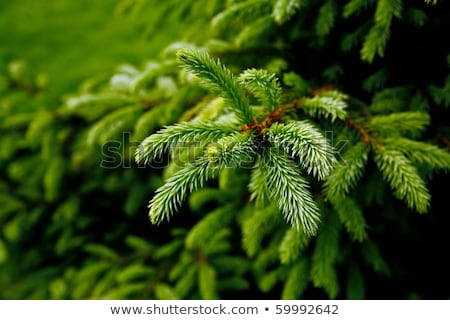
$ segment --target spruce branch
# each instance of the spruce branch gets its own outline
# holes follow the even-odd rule
[[[262,17],[246,25],[238,35],[235,39],[235,43],[237,47],[242,49],[251,47],[259,44],[260,36],[264,34],[273,24],[273,18],[270,16],[262,16]]]
[[[303,0],[277,0],[274,5],[272,13],[272,15],[274,19],[278,24],[282,24],[289,20],[296,12],[298,10],[302,7]]]
[[[438,86],[432,84],[428,86],[428,90],[433,99],[435,103],[439,105],[443,105],[447,109],[450,105],[450,75],[446,78],[445,82],[442,87],[438,87]]]
[[[383,57],[384,55],[384,50],[387,43],[390,37],[390,25],[386,25],[380,24],[382,25],[374,25],[370,30],[364,40],[363,45],[360,51],[361,60],[372,63],[376,55]]]
[[[248,101],[243,90],[238,84],[233,75],[220,61],[216,61],[209,56],[205,51],[201,51],[189,49],[182,49],[177,52],[177,58],[181,65],[200,78],[205,85],[223,96],[225,100],[236,114],[240,120],[246,123],[251,123],[253,119],[253,114]]]
[[[343,37],[341,44],[341,48],[343,52],[347,52],[351,51],[351,50],[362,42],[363,42],[364,36],[369,31],[371,27],[371,23],[368,21],[355,29],[354,31],[347,34]]]
[[[299,159],[299,163],[305,168],[308,173],[313,175],[320,179],[325,179],[329,174],[336,160],[334,156],[334,151],[322,134],[307,121],[292,121],[285,124],[277,123],[273,124],[265,133],[265,135],[275,148],[279,148],[293,157]]]
[[[119,134],[127,129],[131,128],[138,119],[142,112],[142,108],[134,105],[134,106],[127,107],[116,110],[104,117],[96,123],[90,130],[88,134],[87,141],[88,145],[92,145],[97,144],[101,145],[107,142],[111,139],[116,138]]]
[[[255,164],[252,169],[250,182],[248,186],[249,190],[251,193],[250,200],[254,200],[257,207],[263,207],[269,203],[269,193],[267,185],[266,180],[265,172],[263,166],[262,159],[258,158]]]
[[[149,133],[156,131],[160,124],[160,119],[157,118],[163,111],[161,106],[152,108],[139,117],[134,126],[133,133],[133,138],[136,140],[141,140],[148,136]]]
[[[317,231],[320,218],[319,210],[308,189],[308,185],[306,181],[302,176],[298,166],[283,153],[279,150],[275,148],[268,148],[261,156],[263,161],[260,162],[260,168],[266,177],[267,188],[270,198],[277,202],[279,208],[287,221],[298,230],[303,229],[303,231],[309,235],[315,235]]]
[[[353,15],[357,15],[359,14],[369,6],[374,4],[376,0],[350,0],[343,8],[343,14],[342,14],[344,18],[347,18]]]
[[[353,239],[362,242],[367,238],[366,227],[366,222],[363,213],[361,209],[358,205],[355,200],[349,197],[344,197],[337,199],[330,199],[338,215],[341,222],[345,227],[345,229],[349,232]]]
[[[246,0],[233,4],[217,15],[212,19],[211,23],[214,29],[221,31],[225,30],[225,29],[235,21],[239,21],[245,18],[245,19],[250,20],[254,18],[263,16],[269,14],[272,5],[271,0]]]
[[[64,113],[79,115],[89,120],[96,119],[105,114],[119,108],[134,105],[136,104],[136,99],[128,95],[109,92],[93,95],[95,94],[84,94],[70,97],[65,100],[65,106],[63,110]]]
[[[310,242],[310,238],[304,233],[291,228],[286,231],[279,248],[280,260],[282,264],[288,264],[297,261]]]
[[[322,76],[325,81],[334,83],[338,82],[339,78],[343,75],[344,70],[341,65],[335,64],[333,64],[328,67],[322,72]]]
[[[365,91],[370,92],[374,92],[378,91],[383,88],[385,84],[389,77],[389,73],[387,69],[385,68],[381,68],[381,69],[372,74],[364,81],[362,86]],[[376,97],[378,94],[374,96]]]
[[[370,63],[372,63],[376,54],[383,58],[384,54],[384,50],[390,35],[391,22],[394,16],[400,19],[402,12],[402,0],[378,0],[377,6],[374,19],[375,23],[366,37],[361,52],[361,59]]]
[[[209,144],[205,149],[204,156],[211,166],[215,165],[221,168],[245,168],[249,163],[253,163],[256,157],[256,153],[254,149],[254,144],[251,136],[246,134],[237,133],[231,136],[227,136]]]
[[[309,280],[309,275],[308,277],[309,270],[308,259],[302,259],[295,264],[290,270],[287,276],[281,297],[282,300],[292,300],[299,299],[304,291],[307,287]]]
[[[300,100],[300,106],[304,112],[311,116],[323,116],[326,118],[331,118],[331,121],[335,121],[337,118],[343,120],[347,117],[347,111],[346,113],[347,104],[344,100],[348,97],[340,92],[333,90],[325,91],[314,97],[305,97]]]
[[[426,13],[422,10],[416,8],[408,7],[405,13],[405,14],[409,21],[417,27],[420,28],[428,21],[428,17]]]
[[[365,295],[365,281],[363,272],[359,266],[359,264],[355,262],[350,262],[348,268],[346,284],[346,299],[351,300],[359,300],[364,299]]]
[[[241,73],[238,79],[240,84],[242,85],[255,95],[262,103],[266,110],[271,112],[280,107],[281,89],[280,85],[277,79],[274,74],[269,74],[266,70],[256,69],[248,69]]]
[[[399,112],[386,115],[382,115],[374,116],[370,121],[368,125],[368,131],[371,132],[380,134],[383,136],[387,137],[395,135],[400,135],[409,134],[412,136],[416,136],[420,135],[425,128],[429,123],[430,119],[428,113],[416,112]]]
[[[221,116],[216,121],[204,122],[199,121],[187,122],[167,127],[145,139],[136,151],[136,161],[149,163],[169,149],[177,151],[184,145],[190,148],[181,150],[180,156],[185,157],[191,154],[190,150],[202,151],[201,155],[195,151],[193,155],[194,161],[184,161],[186,167],[178,171],[159,189],[150,204],[152,221],[157,224],[164,218],[169,218],[171,213],[178,208],[188,192],[202,187],[207,179],[216,175],[225,168],[251,168],[251,180],[248,187],[251,193],[251,199],[256,200],[257,206],[263,206],[271,200],[275,201],[284,218],[297,230],[302,229],[308,237],[316,233],[320,217],[319,211],[308,188],[308,184],[299,168],[298,163],[309,173],[320,179],[325,179],[331,171],[335,162],[334,151],[325,138],[312,124],[306,121],[288,121],[281,124],[288,106],[280,106],[281,87],[274,75],[262,70],[251,69],[243,72],[237,81],[220,62],[213,61],[205,52],[185,49],[177,52],[181,64],[201,78],[209,86],[234,104],[235,111],[239,116],[239,124],[225,124]],[[318,95],[336,109],[328,112],[343,118],[346,96],[334,90],[321,90]],[[265,114],[253,118],[248,101],[244,97],[244,86],[263,102]],[[253,121],[248,122],[250,115]]]
[[[372,240],[368,239],[363,244],[361,252],[364,259],[366,263],[372,267],[375,272],[383,274],[387,276],[391,274],[389,267],[381,254],[379,247]]]
[[[393,87],[382,90],[375,94],[372,100],[370,107],[370,111],[374,113],[383,113],[390,114],[402,111],[408,104],[408,99],[414,94],[411,92],[411,88],[405,87]]]
[[[384,178],[388,181],[396,197],[402,200],[405,199],[409,207],[420,213],[424,213],[428,210],[430,199],[431,198],[423,180],[420,176],[418,172],[409,159],[404,156],[400,151],[391,149],[384,147],[378,147],[375,157],[375,161]]]
[[[332,214],[327,214],[324,218],[324,222],[321,226],[312,257],[311,274],[311,278],[315,287],[320,287],[325,289],[331,298],[335,298],[339,290],[339,286],[336,271],[334,265],[338,255],[340,226],[336,216]]]
[[[169,126],[146,138],[139,146],[136,150],[135,159],[137,163],[142,163],[149,164],[159,156],[160,156],[170,148],[174,147],[180,143],[196,143],[204,141],[215,141],[225,136],[233,134],[235,130],[232,126],[215,123],[196,121],[191,122],[185,122]]]
[[[277,225],[274,218],[278,218],[279,216],[278,208],[273,204],[264,208],[258,208],[250,203],[244,207],[242,218],[244,218],[240,221],[242,233],[242,247],[245,251],[248,257],[254,257],[261,249],[261,245],[264,238],[271,233],[273,228]]]
[[[329,199],[333,199],[338,200],[344,198],[351,188],[354,187],[358,180],[362,177],[368,157],[369,149],[367,145],[363,142],[359,142],[347,150],[343,156],[343,162],[336,166],[325,182],[325,193]]]
[[[250,204],[245,207],[252,213],[242,223],[242,245],[244,249],[249,257],[254,257],[261,248],[261,244],[265,236],[272,233],[274,229],[278,228],[279,222],[279,212],[277,206],[273,204],[271,204],[263,208],[258,208]]]
[[[318,36],[325,36],[329,34],[331,30],[334,25],[337,11],[336,4],[333,0],[329,0],[323,4],[319,10],[318,17],[316,21],[315,29]]]
[[[402,9],[402,0],[378,0],[377,7],[375,13],[375,25],[385,25],[389,26],[393,17],[401,18]]]
[[[438,147],[424,142],[416,141],[405,138],[388,138],[384,140],[385,148],[399,151],[406,157],[410,160],[415,163],[421,164],[425,164],[434,169],[443,169],[449,172],[450,168],[450,153],[444,149]]]
[[[204,157],[201,157],[194,162],[187,165],[168,179],[165,184],[156,191],[156,194],[149,204],[150,213],[149,213],[152,223],[159,224],[165,219],[169,220],[172,213],[178,210],[179,207],[184,200],[188,192],[192,192],[203,187],[206,181],[217,176],[218,172],[218,168],[211,167]]]
[[[202,263],[199,267],[199,291],[202,299],[209,300],[218,299],[217,288],[217,272],[212,266],[207,263]]]
[[[190,230],[185,239],[185,244],[187,248],[191,249],[202,248],[218,231],[226,227],[232,220],[236,211],[236,207],[231,204],[219,208],[211,212],[207,215],[194,226]]]

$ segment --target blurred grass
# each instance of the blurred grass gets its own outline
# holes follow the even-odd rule
[[[54,95],[74,90],[81,81],[89,77],[110,73],[116,65],[125,62],[140,64],[145,60],[155,56],[171,40],[157,35],[148,38],[142,37],[141,27],[136,23],[131,15],[115,13],[115,8],[120,1],[114,0],[93,1],[89,0],[59,0],[55,1],[35,0],[0,0],[0,72],[4,72],[6,64],[10,61],[16,59],[24,59],[29,63],[34,72],[41,72],[47,74],[49,81],[48,88]]]

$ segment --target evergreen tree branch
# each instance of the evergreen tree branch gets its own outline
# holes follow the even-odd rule
[[[405,14],[409,21],[417,27],[420,28],[428,21],[428,17],[424,11],[420,9],[409,7],[408,7],[405,13]]]
[[[325,36],[329,34],[334,25],[337,11],[336,4],[333,0],[329,0],[323,4],[319,10],[318,17],[316,21],[315,28],[317,36]]]
[[[236,132],[236,129],[231,126],[222,124],[197,121],[185,122],[169,126],[146,138],[139,146],[136,150],[135,157],[137,163],[142,163],[149,164],[159,156],[160,156],[170,148],[174,147],[180,143],[197,143],[205,141],[215,141],[225,136],[230,135]]]
[[[265,236],[272,233],[273,229],[279,227],[279,221],[283,221],[279,217],[279,211],[277,206],[273,204],[267,206],[263,208],[258,208],[250,204],[245,208],[251,211],[247,219],[242,222],[242,245],[246,253],[250,257],[254,257],[261,248],[261,244]]]
[[[299,298],[307,287],[309,280],[309,275],[308,277],[309,269],[308,259],[301,259],[292,267],[287,276],[281,297],[281,299],[286,300],[294,300]]]
[[[234,213],[236,212],[236,207],[231,204],[224,206],[219,208],[213,211],[208,214],[194,226],[190,230],[186,237],[185,242],[186,248],[193,249],[200,248],[212,238],[219,230],[224,228],[231,223],[234,217]]]
[[[251,92],[261,101],[266,110],[271,112],[280,107],[281,89],[277,79],[274,74],[269,74],[266,70],[248,69],[243,72],[239,77],[240,84],[247,88]]]
[[[265,132],[265,135],[275,148],[280,148],[285,152],[295,158],[298,157],[300,164],[307,170],[308,174],[312,174],[320,179],[325,179],[331,171],[336,160],[334,156],[334,151],[322,134],[307,121],[292,121],[285,124],[275,123]]]
[[[386,25],[380,24],[382,25],[375,25],[371,28],[369,32],[365,38],[360,53],[361,60],[372,63],[376,55],[383,57],[384,55],[384,50],[387,43],[390,37],[390,25]]]
[[[211,166],[215,165],[221,168],[245,168],[255,161],[256,155],[253,144],[253,140],[251,135],[238,133],[233,135],[222,138],[208,145],[205,150],[204,155]]]
[[[445,82],[442,87],[438,87],[438,86],[432,84],[428,86],[428,90],[433,99],[436,104],[441,105],[442,105],[447,108],[450,106],[450,75],[446,78]]]
[[[394,16],[400,19],[402,11],[402,0],[378,0],[377,6],[374,19],[375,23],[367,35],[361,50],[361,59],[370,63],[372,63],[376,54],[383,58],[384,54],[384,49],[390,36],[391,22]]]
[[[220,31],[224,30],[235,21],[242,21],[245,17],[247,21],[253,18],[262,16],[270,13],[270,11],[272,4],[270,0],[246,0],[233,4],[223,11],[214,17],[211,22],[213,28]]]
[[[339,232],[340,227],[336,215],[328,214],[325,218],[324,222],[321,226],[312,257],[311,274],[311,278],[315,287],[319,287],[324,288],[331,298],[335,298],[339,290],[339,285],[336,272],[334,265],[338,256],[339,244]]]
[[[209,300],[218,299],[217,288],[217,272],[213,267],[206,263],[200,265],[199,270],[199,292],[202,298],[202,299]]]
[[[248,101],[243,90],[241,88],[231,72],[219,61],[213,60],[205,51],[201,51],[189,49],[182,49],[177,52],[177,58],[181,65],[200,78],[205,85],[223,96],[225,100],[243,123],[251,123],[253,119],[253,114]]]
[[[358,45],[362,42],[363,42],[364,37],[370,29],[372,24],[368,21],[357,28],[352,32],[345,34],[342,40],[341,45],[341,50],[344,52],[348,52]]]
[[[414,137],[418,137],[429,123],[430,119],[429,115],[427,113],[417,112],[399,112],[386,115],[380,115],[372,117],[368,125],[368,131],[371,132],[380,134],[386,137],[397,135],[409,134]]]
[[[104,117],[96,123],[93,126],[88,133],[87,142],[90,145],[98,144],[101,145],[107,142],[111,139],[116,138],[122,132],[132,127],[142,112],[142,108],[138,106],[132,106],[130,107],[122,108],[115,111],[111,113]]]
[[[262,162],[263,160],[259,157],[252,169],[251,174],[251,178],[248,187],[251,193],[250,200],[254,200],[257,207],[263,207],[269,203],[269,192],[267,186],[265,173]]]
[[[387,264],[381,254],[380,250],[376,244],[372,240],[368,239],[363,243],[361,252],[363,257],[367,264],[369,264],[373,269],[376,272],[389,276],[391,272]]]
[[[169,220],[171,215],[178,210],[179,207],[186,197],[188,192],[192,192],[203,187],[206,181],[217,176],[219,172],[217,168],[211,168],[208,162],[202,157],[189,164],[177,172],[167,180],[165,184],[156,191],[156,194],[149,204],[150,213],[149,213],[152,223],[157,224],[161,223],[164,219]]]
[[[383,113],[390,114],[402,111],[408,104],[409,99],[414,94],[411,92],[411,88],[405,87],[393,87],[382,90],[376,93],[372,99],[370,107],[370,111],[374,113]]]
[[[404,138],[399,137],[397,138],[388,138],[384,140],[385,144],[385,148],[399,151],[406,157],[413,162],[420,164],[425,164],[434,169],[443,169],[449,172],[450,168],[450,153],[447,151],[436,146],[423,142],[416,141]]]
[[[383,88],[385,84],[389,77],[389,73],[387,69],[385,68],[381,68],[381,69],[370,75],[364,82],[362,86],[364,90],[370,92],[374,92],[378,91]]]
[[[289,20],[296,12],[298,10],[302,7],[303,0],[277,0],[274,5],[272,13],[272,15],[274,19],[278,24],[282,24]]]
[[[348,268],[346,283],[346,299],[351,300],[360,300],[364,299],[365,295],[365,282],[364,275],[361,269],[356,262],[350,262]]]
[[[344,18],[347,18],[353,15],[357,15],[359,14],[368,7],[374,4],[376,0],[350,0],[343,8],[343,12],[342,14]]]
[[[248,48],[253,47],[256,45],[260,45],[261,41],[261,37],[264,33],[268,31],[273,24],[273,18],[270,16],[262,16],[262,17],[252,22],[247,24],[237,36],[235,39],[236,46],[242,50],[242,48]]]
[[[369,150],[368,146],[364,142],[359,142],[347,150],[343,156],[343,162],[336,166],[325,182],[325,193],[329,199],[334,199],[338,201],[344,197],[362,176],[367,162]]]
[[[310,242],[310,238],[304,233],[291,228],[287,230],[283,238],[279,247],[280,259],[281,263],[288,264],[297,261],[300,257]]]
[[[331,201],[338,215],[341,222],[345,227],[346,229],[351,235],[353,239],[361,242],[367,238],[366,227],[366,222],[363,213],[361,209],[356,202],[352,198],[348,197],[343,197],[338,199],[332,199]]]
[[[300,101],[300,105],[303,111],[309,115],[315,117],[320,115],[326,118],[330,117],[331,121],[335,121],[337,117],[343,121],[347,116],[346,107],[347,109],[347,104],[344,100],[348,97],[347,96],[335,90],[328,91],[322,92],[318,95],[312,98],[308,97],[302,98]]]
[[[317,231],[320,218],[319,210],[310,193],[306,180],[302,177],[297,165],[278,149],[274,148],[267,148],[262,155],[262,161],[260,161],[260,168],[266,177],[267,188],[270,198],[277,202],[278,206],[286,220],[294,227],[298,230],[302,230],[309,235],[315,235]]]
[[[376,151],[375,161],[384,178],[388,181],[391,187],[394,191],[395,196],[400,199],[405,199],[409,207],[420,213],[425,213],[428,209],[431,196],[430,195],[426,187],[424,182],[411,162],[400,151],[394,150],[384,147],[379,147]]]
[[[385,25],[390,26],[392,18],[394,17],[400,18],[402,11],[402,0],[378,0],[377,7],[375,13],[375,25]]]
[[[65,107],[62,111],[69,114],[74,114],[79,115],[89,120],[96,119],[105,114],[115,109],[136,104],[136,99],[128,95],[109,92],[107,93],[95,94],[88,94],[90,93],[69,97],[65,102]]]

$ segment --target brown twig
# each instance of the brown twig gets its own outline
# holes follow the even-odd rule
[[[244,125],[241,130],[243,132],[250,130],[255,130],[260,135],[262,135],[266,129],[270,128],[273,123],[281,121],[283,115],[286,111],[288,109],[288,105],[284,105],[279,108],[273,111],[271,111],[267,112],[266,116],[260,121],[259,121],[255,118],[254,118],[252,123]]]
[[[372,137],[369,134],[364,127],[356,123],[353,119],[349,118],[347,118],[346,121],[348,128],[353,129],[351,128],[356,128],[354,129],[358,130],[362,137],[362,141],[367,144],[371,142],[372,141]]]

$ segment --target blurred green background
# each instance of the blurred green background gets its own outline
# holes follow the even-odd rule
[[[16,59],[23,59],[27,61],[34,72],[42,72],[48,76],[48,87],[51,92],[58,94],[74,90],[81,81],[93,75],[109,74],[120,63],[140,63],[144,60],[157,56],[163,47],[169,43],[170,39],[166,34],[175,30],[169,30],[147,34],[143,31],[144,27],[132,13],[121,10],[121,2],[113,0],[92,1],[86,0],[71,0],[45,1],[23,0],[17,1],[1,0],[0,5],[0,65],[4,66],[10,61]]]

